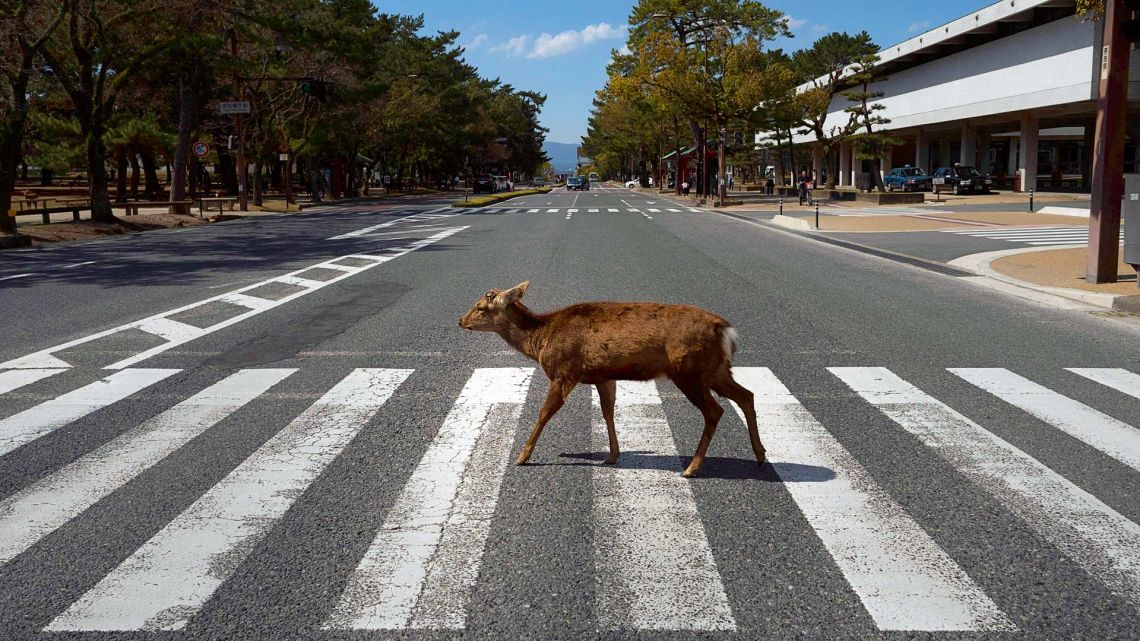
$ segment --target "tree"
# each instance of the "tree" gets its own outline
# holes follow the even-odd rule
[[[63,10],[51,11],[51,3],[45,0],[18,0],[0,5],[0,67],[5,79],[0,96],[0,187],[0,233],[15,233],[15,220],[8,216],[19,163],[23,152],[23,136],[29,113],[28,94],[29,82],[36,71],[35,64],[41,49],[58,27],[64,16]]]
[[[815,144],[823,156],[825,166],[832,166],[836,151],[840,144],[857,131],[860,125],[850,116],[846,121],[830,122],[828,118],[833,100],[850,82],[848,68],[857,61],[878,53],[879,47],[873,43],[869,34],[865,31],[853,36],[846,33],[835,32],[824,36],[814,42],[812,47],[796,52],[793,57],[793,63],[800,75],[810,86],[799,92],[798,101],[802,108],[801,124],[806,133],[813,133],[816,140]],[[827,189],[835,188],[835,172],[828,172]]]
[[[880,58],[872,53],[860,57],[852,63],[847,80],[855,86],[843,94],[853,105],[843,110],[850,115],[854,126],[851,141],[856,153],[857,158],[873,161],[872,178],[872,188],[885,191],[882,179],[881,165],[883,155],[895,145],[899,143],[898,139],[882,131],[875,131],[875,127],[889,124],[891,120],[880,114],[886,107],[877,101],[885,94],[880,91],[871,91],[870,86],[873,81],[883,81],[885,77],[876,77],[874,70]]]

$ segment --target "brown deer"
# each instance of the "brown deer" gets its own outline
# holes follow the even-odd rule
[[[734,380],[731,372],[732,358],[738,346],[738,335],[725,319],[697,307],[654,303],[585,302],[544,314],[536,314],[520,302],[530,283],[526,281],[507,290],[491,289],[458,322],[463,329],[495,332],[521,353],[538,362],[549,379],[549,389],[535,425],[516,462],[520,466],[528,461],[544,426],[562,406],[578,383],[596,386],[609,436],[609,455],[605,462],[613,465],[620,456],[614,422],[617,380],[650,380],[668,376],[704,416],[705,426],[697,450],[682,476],[691,477],[699,470],[724,410],[713,397],[710,390],[737,403],[746,416],[751,445],[758,463],[765,462],[765,450],[759,437],[752,393]]]

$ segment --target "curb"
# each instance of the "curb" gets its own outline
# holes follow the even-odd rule
[[[525,190],[518,192],[512,192],[501,197],[495,197],[491,200],[474,204],[467,202],[458,201],[451,203],[450,207],[457,208],[474,208],[485,207],[495,205],[515,198],[550,193],[553,191],[553,187],[548,187],[539,189]]]
[[[806,220],[778,214],[771,219],[771,223],[778,226],[798,231],[808,232],[812,231],[812,227]]]
[[[1136,313],[1140,313],[1140,295],[1107,294],[1073,289],[1044,286],[1016,279],[1001,273],[990,266],[992,262],[1003,257],[1021,254],[1052,250],[1056,247],[1031,247],[980,253],[964,256],[946,263],[952,266],[977,273],[987,278],[1024,289],[1042,293],[1101,308]]]

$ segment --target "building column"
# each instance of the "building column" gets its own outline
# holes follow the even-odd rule
[[[916,133],[916,166],[928,172],[930,171],[929,146],[928,141],[922,129],[919,129]]]
[[[1020,162],[1019,167],[1021,171],[1021,192],[1027,192],[1032,189],[1036,189],[1037,166],[1039,123],[1037,118],[1031,114],[1024,114],[1021,120],[1021,141],[1019,158]]]
[[[977,167],[976,131],[968,122],[964,122],[961,127],[960,153],[958,162],[963,165]]]
[[[1009,137],[1008,159],[1006,167],[1007,173],[1011,177],[1016,175],[1019,164],[1019,156],[1020,138]]]
[[[884,179],[886,174],[893,168],[893,149],[888,148],[883,153],[880,160],[880,179]]]
[[[812,147],[812,162],[811,175],[817,185],[819,185],[824,163],[823,153],[821,145],[817,144]]]
[[[978,154],[978,163],[979,171],[984,174],[990,174],[992,170],[992,164],[990,161],[992,140],[990,134],[982,134],[978,136],[979,145]]]
[[[851,164],[852,152],[852,145],[846,141],[841,143],[839,154],[839,162],[838,185],[842,187],[853,185],[852,176]]]

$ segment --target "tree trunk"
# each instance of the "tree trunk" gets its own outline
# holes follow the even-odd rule
[[[141,170],[137,154],[132,151],[127,156],[131,167],[130,188],[130,198],[136,200],[139,198],[139,192],[140,176]]]
[[[726,157],[726,143],[725,139],[727,132],[725,123],[718,123],[719,134],[718,139],[718,177],[717,184],[718,206],[724,207],[727,196]]]
[[[258,156],[254,161],[253,180],[253,205],[261,207],[263,203],[262,181],[263,165],[262,157]]]
[[[152,201],[157,199],[161,191],[161,185],[157,173],[158,165],[153,150],[149,149],[144,149],[141,153],[141,160],[143,169],[144,181],[144,196],[146,200]]]
[[[287,205],[295,203],[295,201],[292,189],[293,154],[290,154],[289,158],[286,162],[282,178],[282,184]]]
[[[14,104],[12,109],[0,115],[0,233],[16,233],[16,219],[8,215],[11,205],[11,199],[17,177],[17,168],[22,162],[22,140],[27,114],[27,87],[29,74],[22,71],[32,68],[32,57],[26,54],[21,61],[21,72],[16,74],[11,84]],[[26,162],[24,168],[26,172]]]
[[[173,164],[173,178],[171,182],[171,190],[170,201],[186,200],[186,187],[193,121],[193,90],[190,84],[190,80],[185,76],[180,80],[178,105],[179,115],[179,121],[177,135],[177,140]],[[191,183],[196,183],[195,179],[191,178]]]
[[[125,148],[121,147],[114,152],[116,171],[116,194],[115,201],[118,203],[126,203],[128,200],[127,188],[128,190],[128,178],[127,174],[128,166],[128,162]]]
[[[92,210],[92,221],[99,223],[115,223],[117,220],[112,209],[108,191],[108,177],[105,165],[106,149],[103,139],[103,127],[97,124],[88,128],[86,135],[86,150],[89,178],[89,194]]]
[[[194,159],[187,159],[187,167],[189,195],[193,197],[198,196],[198,187],[201,169],[198,161],[195,157]],[[172,186],[172,200],[176,200],[174,188]]]

